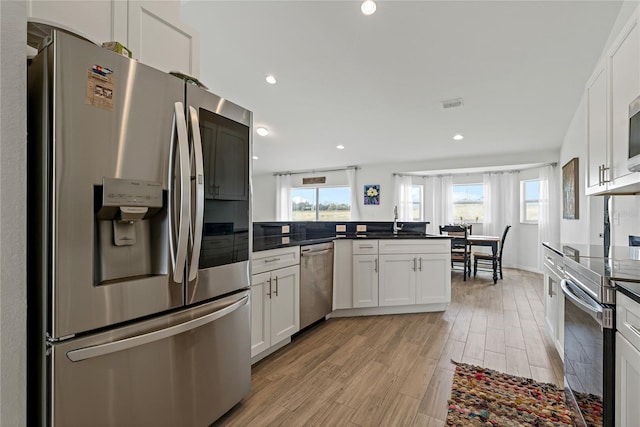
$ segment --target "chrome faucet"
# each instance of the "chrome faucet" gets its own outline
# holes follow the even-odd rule
[[[398,215],[397,206],[394,206],[394,213],[393,230],[393,234],[397,234],[399,232],[398,231],[402,230],[403,226],[402,225],[398,225],[397,221],[398,219]]]

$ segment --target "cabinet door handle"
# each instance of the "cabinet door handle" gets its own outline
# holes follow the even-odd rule
[[[599,186],[603,185],[602,184],[603,179],[602,178],[602,172],[603,165],[599,165],[598,168],[599,168],[598,185]]]
[[[610,168],[603,165],[602,168],[602,180],[603,186],[606,182],[607,184],[610,180],[605,178],[606,171],[609,171],[610,169]]]
[[[416,271],[417,269],[417,263],[416,258],[413,258],[413,271]]]
[[[276,276],[275,279],[275,296],[278,296],[278,276]]]
[[[638,328],[631,324],[627,322],[624,322],[625,326],[629,328],[634,334],[640,337],[640,331]]]
[[[374,272],[376,272],[377,274],[378,270],[378,260],[377,257],[374,261]]]
[[[422,259],[420,256],[419,261],[419,271],[422,271],[423,270],[422,263]]]
[[[553,282],[549,280],[548,287],[548,296],[551,297],[553,296],[553,290],[552,288]]]
[[[263,262],[268,263],[273,262],[280,261],[280,258],[273,258],[271,259],[267,259]]]
[[[269,299],[271,299],[272,291],[271,287],[272,281],[270,277],[268,280],[269,289],[269,293],[268,291],[267,296],[269,296]]]

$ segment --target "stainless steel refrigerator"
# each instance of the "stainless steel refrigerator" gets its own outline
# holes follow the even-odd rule
[[[249,255],[251,251],[250,169],[252,113],[196,86],[65,33],[54,31],[28,65],[28,355],[29,423],[35,425],[74,426],[207,426],[247,395],[250,388],[250,358]]]

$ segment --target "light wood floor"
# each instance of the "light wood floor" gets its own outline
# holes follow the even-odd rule
[[[446,312],[331,319],[297,337],[292,343],[252,367],[252,392],[214,425],[222,426],[300,426],[304,425],[337,426],[444,426],[454,369],[451,359],[478,365],[541,381],[562,384],[562,363],[544,329],[543,280],[541,275],[518,270],[506,269],[502,280],[493,286],[489,273],[480,273],[476,278],[463,283],[461,273],[453,272],[452,302]]]

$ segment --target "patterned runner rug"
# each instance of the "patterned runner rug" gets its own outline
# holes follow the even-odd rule
[[[542,427],[573,426],[569,409],[565,406],[564,391],[551,384],[540,383],[530,379],[514,376],[481,367],[461,363],[457,363],[448,410],[447,426],[481,426],[486,427],[499,426],[504,427],[529,426]]]

